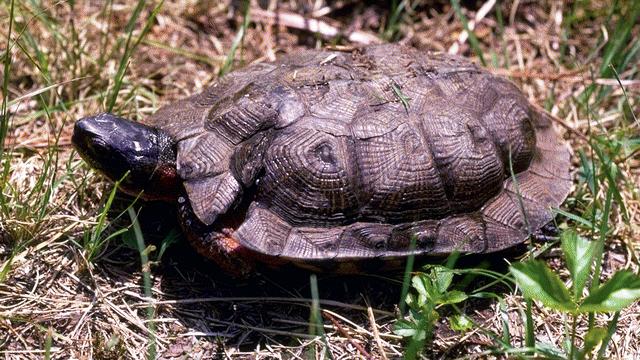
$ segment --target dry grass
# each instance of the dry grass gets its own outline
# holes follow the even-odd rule
[[[10,107],[11,125],[5,144],[5,159],[10,165],[4,203],[11,205],[0,220],[0,260],[7,272],[0,275],[0,353],[7,358],[92,358],[143,358],[153,346],[161,358],[326,358],[326,348],[334,358],[402,358],[403,342],[392,331],[400,295],[402,274],[348,277],[321,276],[318,282],[325,338],[309,336],[311,296],[308,273],[291,269],[265,272],[243,283],[231,280],[181,242],[173,245],[159,261],[151,252],[151,297],[145,296],[139,250],[117,237],[90,259],[82,236],[94,229],[111,186],[82,163],[69,145],[73,120],[104,110],[122,51],[108,52],[126,37],[125,27],[135,4],[114,4],[107,15],[101,2],[79,2],[72,11],[68,3],[52,3],[38,10],[32,2],[16,3],[15,28],[10,37],[22,45],[11,47],[12,61],[7,95],[10,100],[28,95]],[[600,77],[602,47],[598,48],[618,18],[606,22],[607,1],[595,1],[574,13],[561,1],[536,2],[518,1],[501,5],[502,23],[491,0],[462,10],[473,21],[481,52],[496,73],[511,77],[534,102],[547,107],[563,123],[565,135],[576,151],[574,175],[579,176],[577,149],[587,149],[586,138],[599,132],[611,139],[638,139],[640,124],[629,116],[639,113],[640,79],[636,62],[619,73],[629,102],[614,77]],[[251,23],[233,66],[237,67],[301,48],[382,40],[386,36],[421,49],[454,52],[479,60],[448,2],[406,9],[394,35],[387,30],[389,6],[379,1],[364,5],[350,0],[327,3],[323,1],[260,2],[252,4]],[[241,10],[229,1],[180,1],[164,4],[148,35],[133,54],[116,106],[116,112],[134,118],[145,117],[162,105],[201,90],[214,81],[225,60],[242,18]],[[616,164],[629,181],[619,183],[630,220],[625,222],[619,208],[614,209],[603,274],[625,267],[638,270],[637,254],[640,249],[640,161],[637,153]],[[490,301],[473,303],[465,310],[485,328],[501,334],[503,315],[508,319],[515,345],[523,342],[522,299],[518,294],[503,293],[505,309]],[[463,335],[439,323],[432,355],[443,358],[487,356],[493,340],[477,329]],[[614,358],[640,357],[639,304],[623,311],[608,355]],[[167,233],[176,226],[169,206],[149,204],[140,211],[146,241],[160,247]],[[562,347],[563,320],[558,314],[536,306],[535,328],[538,339]],[[295,16],[284,22],[274,23],[274,12],[288,13],[323,22],[324,36],[300,28]],[[590,207],[583,185],[579,183],[564,208],[575,212]],[[600,84],[608,93],[587,109],[578,101],[591,84]],[[38,53],[29,44],[29,36],[48,60],[48,69],[36,67]],[[112,221],[106,233],[131,226],[126,216]],[[118,197],[110,214],[119,214],[132,200]],[[566,14],[578,17],[565,39]],[[563,267],[553,250],[547,257],[555,268]],[[0,5],[0,18],[9,19],[9,4]],[[334,38],[330,29],[344,31],[343,41]],[[140,19],[148,17],[153,6],[145,6]],[[1,29],[3,49],[8,43],[6,29]],[[640,36],[639,26],[632,27],[632,39]],[[134,35],[140,33],[145,20],[139,20]],[[36,92],[51,85],[58,85],[38,96]],[[482,4],[491,11],[482,15]],[[147,307],[154,309],[149,319]]]

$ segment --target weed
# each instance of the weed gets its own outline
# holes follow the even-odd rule
[[[406,350],[406,359],[415,359],[425,344],[432,340],[434,327],[441,315],[437,310],[446,305],[456,304],[466,300],[469,296],[462,291],[449,289],[452,283],[454,273],[452,269],[442,266],[430,266],[425,273],[416,274],[411,278],[412,288],[416,291],[407,295],[405,301],[409,308],[409,313],[407,317],[398,321],[395,326],[394,333],[411,339]],[[461,314],[450,318],[453,327],[459,330],[468,330],[469,320]]]
[[[631,304],[640,298],[640,277],[627,270],[618,271],[603,285],[590,288],[587,295],[582,295],[588,281],[594,282],[595,276],[593,269],[596,261],[601,261],[600,254],[597,250],[600,245],[597,241],[590,241],[583,238],[572,230],[567,230],[562,235],[562,248],[572,281],[571,287],[567,288],[557,275],[544,262],[537,260],[532,260],[511,265],[511,271],[519,287],[527,298],[536,300],[548,307],[570,315],[572,318],[570,327],[567,331],[570,337],[565,343],[569,346],[563,350],[567,359],[579,359],[592,358],[592,353],[599,346],[598,358],[602,357],[608,345],[607,334],[616,327],[617,315],[610,321],[608,328],[594,326],[591,322],[586,333],[583,347],[579,348],[576,342],[578,317],[582,314],[591,314],[601,312],[618,312]]]
[[[110,214],[112,205],[118,190],[119,185],[129,173],[126,173],[121,180],[116,181],[105,203],[99,213],[97,223],[92,227],[90,231],[85,232],[83,236],[83,240],[82,244],[78,244],[85,252],[84,256],[89,263],[93,263],[101,252],[109,242],[111,240],[123,234],[128,231],[128,228],[121,228],[114,231],[106,231],[110,221],[107,220]],[[115,221],[121,217],[125,211],[128,211],[134,203],[131,203],[125,210],[111,220],[111,221]]]

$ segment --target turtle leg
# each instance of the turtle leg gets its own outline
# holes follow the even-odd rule
[[[247,278],[255,270],[255,264],[249,250],[243,246],[231,236],[232,232],[236,229],[243,220],[243,216],[241,211],[233,211],[228,214],[224,214],[219,217],[215,224],[211,225],[206,225],[198,219],[185,195],[178,196],[178,211],[179,221],[189,242],[196,250],[200,254],[212,260],[226,273],[237,278]]]

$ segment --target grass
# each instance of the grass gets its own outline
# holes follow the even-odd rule
[[[144,237],[138,220],[138,216],[130,206],[127,211],[131,220],[133,228],[133,233],[140,256],[140,262],[142,269],[144,296],[148,299],[153,299],[152,289],[151,270],[149,258],[149,253],[154,249],[151,246],[147,247],[144,241]],[[148,327],[150,338],[146,353],[147,358],[156,358],[157,354],[155,337],[156,329],[155,322],[156,312],[153,306],[149,305],[146,310],[146,314],[148,323]]]
[[[426,345],[429,357],[452,358],[464,357],[630,358],[640,356],[640,340],[635,333],[640,306],[574,313],[528,293],[506,268],[471,266],[432,267],[383,276],[332,277],[287,270],[265,273],[249,282],[235,282],[198,257],[176,235],[179,227],[167,220],[171,211],[123,197],[81,161],[70,146],[69,137],[74,119],[107,110],[140,120],[162,105],[203,89],[219,75],[280,50],[289,52],[318,43],[316,35],[269,25],[251,16],[250,2],[222,2],[203,8],[180,2],[150,4],[141,0],[132,4],[41,3],[34,1],[0,3],[0,15],[7,25],[2,32],[2,116],[0,121],[0,352],[6,356],[80,357],[135,358],[176,355],[264,358],[310,355],[341,358],[369,355],[377,358],[422,357]],[[550,244],[535,243],[529,256],[521,262],[512,259],[513,270],[528,263],[568,292],[576,307],[613,280],[638,272],[639,171],[640,125],[637,120],[639,99],[640,7],[636,1],[576,1],[569,4],[521,2],[515,12],[507,2],[498,1],[483,20],[468,28],[478,10],[458,1],[427,9],[420,2],[402,0],[387,4],[370,3],[373,12],[349,2],[338,9],[319,1],[313,11],[324,14],[327,21],[426,49],[448,51],[465,30],[469,40],[459,44],[458,52],[493,65],[494,71],[513,78],[529,98],[541,104],[571,128],[564,136],[572,144],[575,187],[555,219],[562,235],[593,241],[591,272],[582,291],[575,287],[577,270],[566,255],[572,251],[557,238]],[[279,2],[280,10],[306,14],[297,2]],[[428,287],[439,290],[437,301],[425,295]],[[410,342],[415,333],[425,335],[418,343]],[[154,222],[153,211],[161,212],[163,220]]]
[[[250,17],[250,5],[248,0],[244,0],[242,4],[243,21],[236,34],[234,38],[224,63],[221,68],[219,72],[219,76],[222,76],[227,73],[232,69],[234,62],[236,58],[236,53],[238,48],[242,46],[249,23]]]
[[[134,40],[132,40],[135,27],[141,12],[146,2],[143,0],[139,0],[124,30],[127,35],[123,51],[119,64],[117,73],[115,77],[114,84],[107,106],[107,112],[112,112],[118,98],[119,92],[122,86],[122,82],[132,54],[148,32],[162,6],[163,2],[162,1],[158,3],[148,18],[140,35]]]

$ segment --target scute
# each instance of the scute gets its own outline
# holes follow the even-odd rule
[[[355,148],[359,172],[362,180],[363,205],[361,211],[363,217],[389,221],[394,223],[418,220],[422,217],[428,216],[432,218],[443,217],[450,213],[451,209],[440,173],[427,142],[415,124],[405,123],[386,134],[365,139],[357,139]]]
[[[303,263],[307,261],[355,261],[369,258],[392,259],[414,254],[444,255],[454,251],[481,253],[497,251],[519,243],[554,217],[551,209],[560,206],[571,186],[568,148],[558,138],[547,115],[535,109],[513,83],[497,77],[461,58],[444,54],[431,54],[389,43],[346,52],[308,51],[288,55],[271,64],[257,64],[229,74],[207,91],[158,112],[149,122],[166,131],[178,141],[178,169],[196,217],[205,224],[213,224],[219,215],[233,211],[240,201],[252,203],[231,236],[246,248],[260,255]]]
[[[259,199],[272,207],[273,211],[279,214],[293,225],[335,223],[343,223],[355,217],[358,206],[356,187],[353,181],[354,164],[351,160],[350,140],[342,136],[336,136],[320,130],[295,125],[283,131],[276,137],[267,151],[264,159],[265,173],[260,182],[259,189]]]

